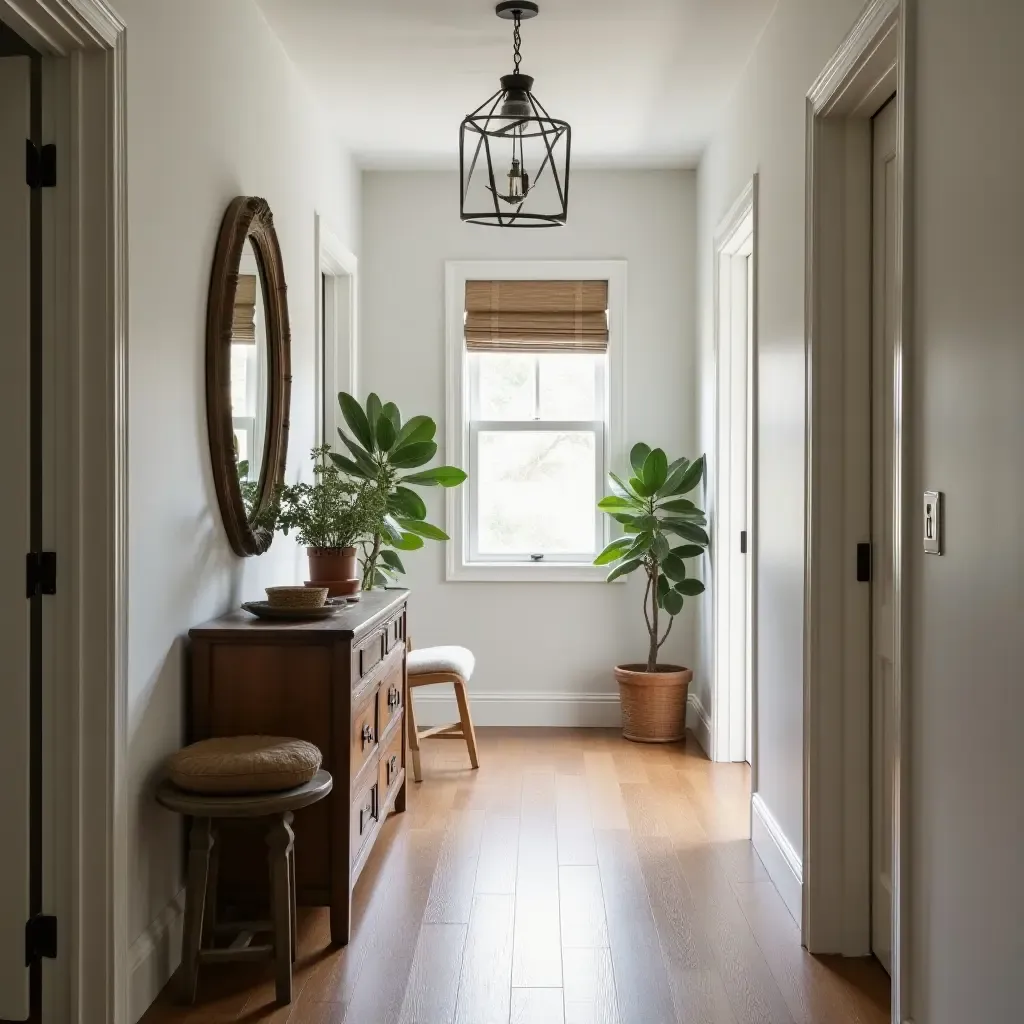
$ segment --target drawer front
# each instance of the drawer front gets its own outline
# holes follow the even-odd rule
[[[404,730],[400,725],[383,752],[379,767],[379,792],[382,805],[400,776],[404,761]]]
[[[389,726],[390,722],[402,712],[404,704],[404,658],[399,650],[389,658],[390,665],[381,681],[380,688],[380,731],[382,736]]]
[[[380,691],[375,689],[353,712],[352,719],[351,751],[352,779],[376,751],[379,734],[378,699]]]
[[[353,689],[357,686],[358,682],[370,674],[383,659],[386,653],[386,632],[378,629],[359,642],[353,649],[353,660],[352,671]]]
[[[404,641],[405,637],[405,612],[404,607],[397,615],[389,621],[385,627],[385,634],[387,650],[392,650]]]
[[[351,808],[351,861],[353,864],[372,833],[379,816],[379,793],[377,780],[375,776],[354,798]]]

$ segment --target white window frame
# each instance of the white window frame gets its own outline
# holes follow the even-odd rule
[[[599,495],[605,495],[607,472],[625,463],[625,337],[627,286],[627,263],[621,260],[597,261],[450,261],[446,263],[446,462],[472,471],[473,440],[469,404],[469,361],[466,357],[464,323],[466,282],[473,280],[606,280],[608,284],[609,343],[606,367],[606,408],[604,430],[598,432]],[[446,490],[446,527],[451,539],[447,546],[446,575],[447,581],[506,582],[603,582],[608,570],[578,559],[558,560],[547,558],[537,563],[504,558],[473,559],[470,547],[470,532],[466,525],[472,521],[473,488],[467,485]],[[601,547],[611,538],[610,519],[596,512]],[[539,421],[535,429],[556,429],[581,425]],[[477,429],[488,428],[488,423],[476,423]],[[490,426],[508,426],[504,421]]]

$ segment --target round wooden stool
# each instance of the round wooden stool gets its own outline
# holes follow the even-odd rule
[[[189,792],[166,780],[157,788],[156,799],[167,809],[193,818],[190,834],[186,897],[179,985],[184,1002],[195,1002],[199,963],[262,959],[275,959],[277,1001],[282,1005],[291,1002],[292,977],[291,969],[295,956],[295,877],[293,812],[325,798],[332,790],[332,776],[320,768],[310,781],[293,788],[271,792],[218,794]],[[217,819],[270,818],[265,840],[270,852],[271,922],[247,922],[240,926],[219,926],[215,920],[218,848],[214,824]],[[238,936],[226,947],[215,947],[214,937],[217,932],[238,931]],[[272,933],[271,945],[252,946],[252,938],[263,931]]]

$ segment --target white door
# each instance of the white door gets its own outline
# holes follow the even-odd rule
[[[0,432],[4,445],[4,485],[0,513],[0,764],[0,821],[4,833],[0,848],[0,1020],[25,1020],[29,1013],[29,972],[25,965],[25,926],[30,910],[30,676],[30,603],[26,596],[26,555],[30,548],[30,190],[26,183],[26,141],[30,136],[30,60],[26,57],[0,58]]]
[[[894,359],[897,312],[895,303],[896,173],[897,106],[891,101],[874,118],[872,194],[873,209],[872,268],[872,528],[873,550],[872,591],[872,949],[882,964],[891,972],[893,887],[894,753],[894,582],[892,574],[894,534]]]

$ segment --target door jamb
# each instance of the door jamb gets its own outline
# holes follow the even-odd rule
[[[61,805],[71,821],[60,826],[69,843],[54,871],[67,880],[54,897],[61,905],[61,958],[47,975],[49,984],[57,984],[76,1024],[102,1020],[127,1024],[128,879],[127,777],[127,353],[128,301],[125,89],[126,85],[125,24],[104,0],[0,0],[4,20],[43,55],[45,80],[55,86],[49,116],[65,152],[58,154],[59,178],[46,228],[60,258],[47,262],[46,294],[54,298],[56,318],[51,321],[54,387],[70,406],[56,425],[57,485],[62,488],[55,531],[60,543],[60,591],[66,613],[54,636],[54,656],[60,659],[67,713],[55,723],[54,745],[68,752],[56,765],[70,798]]]
[[[867,763],[871,722],[859,704],[850,714],[850,701],[865,684],[848,679],[849,652],[870,649],[870,617],[858,616],[849,586],[855,560],[852,549],[833,557],[836,515],[844,518],[851,502],[850,484],[840,469],[851,452],[843,437],[851,403],[844,401],[844,377],[852,354],[850,310],[867,298],[856,282],[869,269],[849,258],[863,243],[844,215],[850,200],[842,177],[857,136],[846,129],[869,118],[895,90],[898,111],[896,285],[899,319],[894,358],[894,520],[896,781],[894,797],[892,1021],[897,1024],[909,1018],[910,997],[909,718],[907,547],[912,501],[908,501],[906,403],[912,337],[911,196],[912,38],[913,0],[872,0],[807,95],[806,322],[807,326],[806,551],[804,652],[805,818],[803,940],[810,951],[863,955],[870,952],[870,855],[863,838],[870,835],[870,784],[860,765]],[[836,642],[842,645],[844,656],[835,658]]]
[[[722,257],[729,254],[729,246],[745,219],[752,219],[753,269],[751,327],[747,372],[747,477],[746,514],[748,575],[748,637],[747,664],[752,695],[751,714],[756,724],[757,702],[756,669],[757,522],[757,327],[758,283],[757,279],[758,177],[756,172],[720,223],[714,237],[713,266],[713,293],[715,402],[713,487],[716,525],[714,532],[712,559],[716,566],[712,597],[713,675],[709,758],[714,761],[746,761],[745,742],[738,745],[732,739],[734,693],[720,659],[722,619],[731,601],[731,579],[725,570],[738,539],[728,535],[721,518],[722,511],[728,504],[723,498],[729,485],[729,475],[721,470],[731,462],[723,456],[723,447],[728,439],[722,435],[721,393],[723,370],[724,325],[721,314],[724,285],[721,276]],[[757,792],[757,727],[751,729],[751,791]]]

